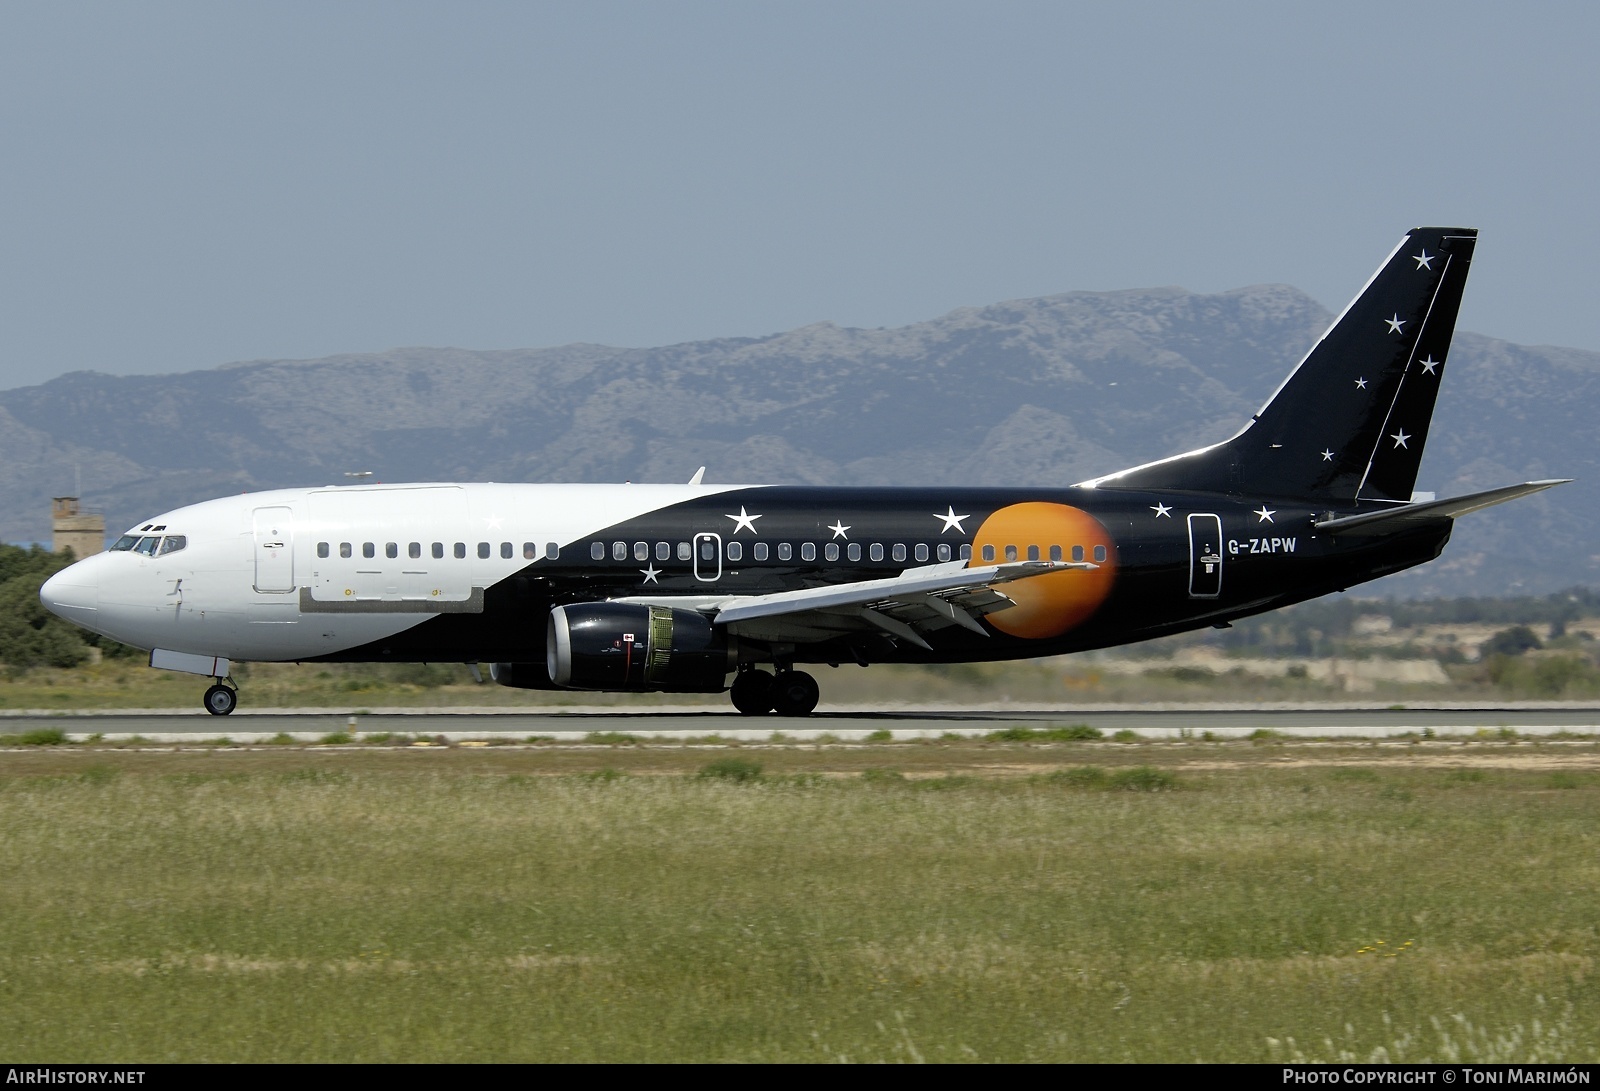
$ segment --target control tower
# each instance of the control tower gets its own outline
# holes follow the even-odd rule
[[[53,536],[52,550],[58,553],[70,548],[77,560],[104,551],[105,526],[103,514],[80,511],[78,496],[53,497],[52,508]]]

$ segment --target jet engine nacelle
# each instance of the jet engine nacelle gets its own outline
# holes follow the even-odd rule
[[[598,690],[646,690],[688,692],[722,692],[725,676],[737,666],[737,641],[694,611],[621,603],[596,602],[560,606],[551,610],[547,638],[547,665],[549,680],[561,687]]]
[[[498,662],[490,664],[490,678],[499,685],[511,688],[538,690],[549,690],[563,688],[556,685],[550,680],[547,671],[547,664],[543,662]]]

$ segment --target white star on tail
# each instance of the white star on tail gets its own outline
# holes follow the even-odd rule
[[[947,506],[947,514],[932,513],[933,517],[940,520],[944,523],[940,533],[942,534],[953,528],[962,534],[966,533],[961,521],[971,517],[970,514],[960,515],[955,514],[952,506]]]
[[[1326,449],[1320,453],[1323,461],[1327,461],[1329,462],[1333,461],[1334,453],[1331,449]]]
[[[842,520],[836,520],[836,523],[826,528],[833,532],[834,538],[848,538],[846,533],[851,527],[846,525],[842,525]]]
[[[1159,503],[1151,507],[1156,514],[1156,518],[1166,517],[1170,519],[1171,507]]]
[[[1395,448],[1404,448],[1408,449],[1407,442],[1411,436],[1400,429],[1397,433],[1389,437],[1395,441]]]
[[[753,523],[756,519],[762,518],[762,515],[748,515],[745,508],[742,504],[739,515],[726,514],[725,517],[734,520],[735,524],[732,534],[736,534],[742,529],[749,529],[752,534],[756,533]]]
[[[1427,269],[1431,271],[1431,262],[1437,255],[1429,255],[1425,249],[1418,255],[1414,255],[1413,260],[1417,262],[1417,270]]]
[[[649,584],[658,584],[657,577],[661,574],[661,570],[654,569],[653,562],[645,570],[639,570],[644,577],[644,583]]]
[[[1264,503],[1262,508],[1254,510],[1252,513],[1258,515],[1258,522],[1273,523],[1272,516],[1276,513],[1276,509],[1268,509]]]
[[[1435,360],[1430,356],[1420,362],[1424,374],[1435,374],[1440,362]]]
[[[1398,319],[1397,312],[1390,320],[1384,320],[1389,327],[1389,332],[1398,334],[1402,332],[1402,327],[1407,322]]]

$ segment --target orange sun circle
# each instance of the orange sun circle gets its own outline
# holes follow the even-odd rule
[[[1029,546],[1038,546],[1038,558],[1050,559],[1050,546],[1062,546],[1062,559],[1074,560],[1073,546],[1082,547],[1081,559],[1095,562],[1096,547],[1102,547],[1104,559],[1095,570],[1071,570],[1032,577],[1001,585],[998,589],[1016,602],[1014,606],[985,615],[985,620],[1004,633],[1027,639],[1044,639],[1065,633],[1091,616],[1109,594],[1116,572],[1116,546],[1110,534],[1097,519],[1076,507],[1046,502],[1029,502],[1008,506],[992,513],[974,533],[971,568],[1007,561],[1009,546],[1015,549],[1015,559],[1029,560]],[[985,546],[992,546],[994,561],[985,561]]]

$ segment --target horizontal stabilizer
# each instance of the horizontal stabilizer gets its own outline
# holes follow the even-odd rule
[[[1422,522],[1454,518],[1570,482],[1573,479],[1548,479],[1509,486],[1447,499],[1408,504],[1368,513],[1335,517],[1313,523],[1316,529],[1333,533],[1373,531],[1390,532],[1409,522]]]

